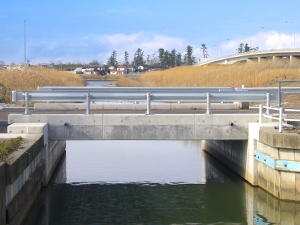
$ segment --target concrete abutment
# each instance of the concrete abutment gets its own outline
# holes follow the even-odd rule
[[[15,124],[8,127],[9,134],[1,134],[0,139],[10,139],[20,136],[23,138],[23,142],[19,149],[10,154],[6,162],[0,164],[0,225],[5,224],[21,224],[30,211],[36,200],[40,192],[42,185],[47,185],[61,157],[65,151],[65,141],[53,141],[48,139],[48,125],[45,123],[39,123],[35,124]]]
[[[277,129],[274,129],[275,123],[263,124],[263,125],[256,123],[249,123],[249,137],[247,141],[243,140],[239,141],[235,140],[209,140],[203,141],[203,148],[212,155],[237,173],[252,185],[260,187],[278,199],[290,201],[300,201],[300,137],[298,134],[284,133],[279,133]]]

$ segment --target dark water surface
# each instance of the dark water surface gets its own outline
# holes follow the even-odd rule
[[[48,187],[43,189],[39,200],[25,224],[163,224],[299,224],[297,218],[299,205],[295,203],[288,203],[279,201],[258,188],[254,188],[201,149],[201,142],[171,141],[68,141],[66,154],[60,164],[59,168]]]

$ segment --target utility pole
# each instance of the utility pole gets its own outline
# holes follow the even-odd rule
[[[24,20],[24,64],[26,64],[26,20]]]

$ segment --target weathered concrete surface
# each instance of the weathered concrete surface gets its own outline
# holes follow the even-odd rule
[[[272,168],[266,164],[258,161],[256,161],[258,173],[258,185],[262,188],[278,198],[286,200],[300,201],[300,175],[298,172],[290,171],[284,171],[277,169]],[[300,163],[300,135],[296,133],[279,133],[278,130],[270,128],[261,128],[259,135],[259,140],[257,143],[257,150],[266,155],[276,160],[286,160],[297,163]]]
[[[279,133],[277,129],[271,128],[262,128],[264,129],[260,129],[260,133],[259,134],[260,138],[259,140],[264,143],[270,146],[279,148],[296,149],[294,148],[299,149],[300,147],[300,135],[295,134],[291,133]]]
[[[254,152],[256,148],[257,141],[255,141],[259,139],[259,131],[261,127],[274,127],[277,123],[268,123],[262,124],[249,122],[249,130],[247,133],[248,137],[247,140],[212,140],[203,140],[203,148],[206,150],[219,160],[225,164],[254,186],[258,185],[257,178],[257,169],[255,165]]]
[[[44,123],[40,121],[38,121],[34,123],[15,123],[9,126],[8,127],[8,133],[11,134],[43,134],[44,147],[39,149],[43,150],[42,151],[41,157],[45,162],[45,170],[42,182],[43,185],[46,186],[51,178],[54,171],[59,161],[65,150],[66,144],[64,140],[63,141],[59,141],[53,140],[49,141],[49,128],[48,123]],[[59,122],[59,118],[55,117],[54,120],[58,120]],[[85,120],[84,120],[80,122],[85,122]]]
[[[245,115],[239,114],[213,114],[209,115],[197,114],[183,114],[185,115],[171,114],[143,115],[139,114],[106,114],[84,115],[74,114],[70,115],[64,114],[37,114],[31,115],[9,114],[9,123],[48,123],[49,127],[49,139],[54,140],[122,140],[126,139],[145,140],[238,140],[248,140],[248,122],[258,122],[258,114],[249,114]],[[20,129],[25,132],[25,128]]]
[[[207,105],[206,103],[151,103],[151,109],[153,110],[157,109],[162,110],[195,110],[206,109]],[[146,110],[147,106],[146,103],[137,103],[139,104],[131,103],[90,103],[91,110],[111,110],[115,109],[138,110]],[[71,110],[82,109],[86,109],[86,103],[53,103],[49,104],[45,103],[35,103],[34,108],[36,110],[51,110],[55,109],[60,110],[64,109]],[[227,104],[219,103],[211,103],[211,109],[214,110],[222,109],[226,110],[242,108],[240,103],[225,103]],[[248,106],[249,109],[249,103]]]
[[[10,225],[11,224],[21,224],[24,220],[30,211],[33,205],[36,200],[39,193],[41,189],[41,183],[42,177],[44,170],[44,163],[40,163],[36,169],[31,175],[27,182],[22,186],[22,188],[17,194],[14,198],[7,206],[7,219]]]
[[[6,197],[5,193],[6,179],[5,174],[6,168],[6,164],[0,162],[0,225],[5,225],[6,223]]]
[[[8,130],[9,134],[1,134],[0,138],[14,138],[21,135],[24,139],[24,143],[15,151],[9,155],[6,163],[0,165],[0,217],[1,215],[0,225],[5,224],[7,220],[11,224],[21,224],[36,200],[41,188],[41,185],[47,185],[61,157],[65,151],[65,141],[49,141],[48,136],[48,123],[42,123],[18,124],[9,125]],[[3,212],[5,216],[2,217]]]

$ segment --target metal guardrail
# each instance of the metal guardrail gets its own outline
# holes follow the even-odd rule
[[[45,92],[43,91],[62,92],[82,92],[87,93],[87,92],[110,93],[163,93],[196,93],[217,92],[228,92],[233,91],[236,89],[232,87],[68,87],[60,86],[62,87],[52,86],[40,86],[36,90]]]
[[[151,102],[155,101],[158,102],[174,101],[176,102],[180,101],[193,102],[207,102],[207,109],[206,114],[211,114],[211,102],[267,102],[267,106],[270,106],[270,101],[278,101],[278,91],[272,91],[268,92],[264,90],[253,91],[239,90],[228,90],[226,87],[223,92],[221,88],[119,88],[96,88],[100,90],[86,91],[92,88],[83,88],[80,92],[75,88],[71,91],[64,90],[48,91],[12,91],[12,100],[15,102],[25,102],[25,114],[30,114],[29,107],[29,102],[86,102],[87,106],[86,110],[86,114],[91,114],[90,107],[91,101],[99,102],[104,101],[104,102],[113,101],[147,101],[147,110],[146,115],[151,114]],[[118,90],[118,92],[114,92],[114,90]]]
[[[300,112],[300,110],[291,109],[277,108],[268,107],[264,107],[261,105],[260,104],[259,113],[259,123],[262,124],[262,118],[265,117],[280,121],[279,122],[279,132],[282,133],[283,125],[284,122],[289,122],[287,121],[296,122],[300,122],[300,119],[291,119],[283,118],[284,111],[285,112]],[[276,116],[271,116],[269,112],[269,110],[274,110],[279,111],[279,113],[278,117]],[[265,108],[267,109],[266,114],[263,114],[263,108]]]

